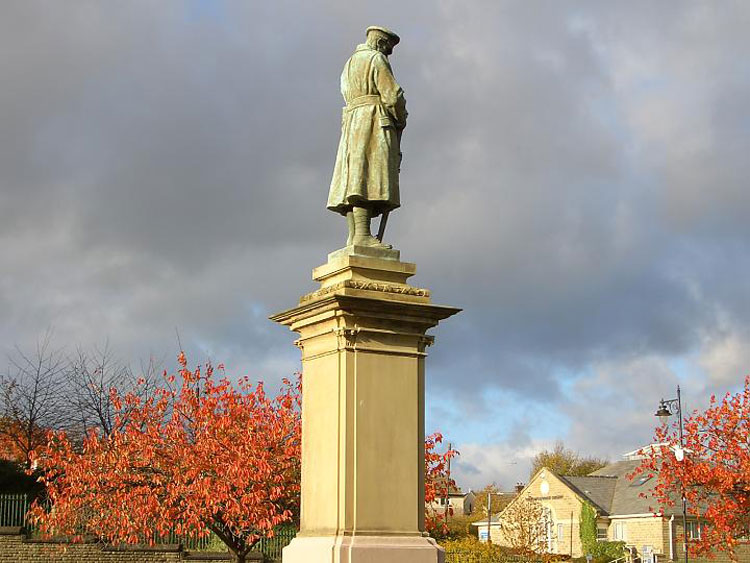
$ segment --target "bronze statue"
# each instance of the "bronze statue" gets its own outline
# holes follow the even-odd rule
[[[400,142],[407,117],[406,104],[403,91],[394,78],[388,57],[400,39],[395,33],[383,27],[372,26],[367,29],[366,43],[360,44],[345,65],[341,77],[341,91],[346,103],[343,113],[341,136],[327,204],[328,209],[346,216],[348,227],[347,245],[354,245],[391,248],[381,242],[389,212],[400,206],[399,187],[399,172],[401,159]],[[371,219],[382,214],[378,238],[372,236],[370,225]]]

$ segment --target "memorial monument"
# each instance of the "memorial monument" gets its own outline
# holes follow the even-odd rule
[[[313,270],[313,279],[321,284],[317,290],[301,297],[298,306],[270,317],[300,334],[297,343],[302,352],[303,376],[301,530],[283,553],[283,563],[443,563],[445,553],[424,531],[424,389],[426,349],[434,340],[425,332],[460,309],[431,304],[429,290],[408,285],[407,280],[416,273],[416,265],[400,261],[400,252],[382,242],[388,214],[399,206],[400,141],[407,115],[403,91],[395,81],[388,58],[400,37],[384,27],[368,27],[364,44],[358,45],[341,74],[341,90],[346,102],[342,118],[342,130],[327,205],[329,209],[346,216],[348,228],[347,246],[329,254],[327,263]],[[378,237],[371,234],[371,219],[381,216]]]

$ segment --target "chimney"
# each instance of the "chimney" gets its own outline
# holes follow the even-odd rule
[[[518,482],[514,487],[516,494],[520,494],[523,489],[524,489],[525,485],[524,483],[520,482]]]

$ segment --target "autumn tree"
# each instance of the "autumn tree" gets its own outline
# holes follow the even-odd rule
[[[92,429],[105,436],[123,427],[129,420],[129,409],[135,405],[125,405],[118,412],[114,406],[111,390],[116,389],[121,396],[132,393],[142,399],[146,398],[152,391],[157,379],[157,365],[152,357],[142,366],[137,375],[127,364],[117,360],[108,341],[101,346],[95,346],[90,352],[78,347],[75,355],[69,359],[65,371],[65,385],[64,392],[69,405],[70,417],[67,430],[71,436],[85,437]]]
[[[551,539],[552,530],[549,511],[538,501],[529,497],[523,497],[509,504],[502,513],[500,517],[501,531],[506,544],[521,553],[530,555],[548,552],[548,543]]]
[[[517,496],[516,492],[501,491],[495,482],[487,485],[482,489],[475,492],[475,511],[471,518],[472,521],[478,521],[487,520],[487,508],[488,494],[490,498],[490,514],[498,514]]]
[[[51,333],[48,333],[38,341],[33,352],[29,353],[17,348],[8,358],[9,368],[0,378],[0,450],[4,458],[20,464],[27,469],[31,467],[32,452],[46,443],[47,430],[62,428],[68,420],[69,409],[63,393],[66,362],[61,352],[52,348],[51,341]]]
[[[607,465],[609,460],[595,457],[582,456],[577,452],[566,448],[562,442],[558,440],[552,450],[544,450],[538,453],[533,459],[530,474],[530,479],[539,470],[543,467],[546,467],[558,475],[581,476],[585,476]]]
[[[739,541],[750,534],[750,376],[745,381],[743,390],[735,394],[727,393],[721,401],[712,395],[708,409],[703,412],[696,411],[684,421],[684,443],[680,445],[678,422],[658,428],[655,433],[655,446],[642,451],[644,459],[631,478],[641,475],[658,477],[651,494],[663,511],[672,507],[685,495],[688,513],[710,524],[703,528],[700,539],[690,540],[690,547],[697,555],[717,550],[725,551],[736,562],[735,549]]]
[[[111,543],[139,543],[172,533],[203,538],[213,531],[241,563],[260,538],[273,536],[275,526],[291,520],[298,501],[300,444],[300,383],[286,380],[280,394],[271,399],[260,383],[254,386],[244,377],[235,385],[226,377],[216,380],[212,367],[190,371],[182,353],[178,375],[165,376],[165,383],[144,400],[135,393],[122,395],[113,390],[111,399],[117,415],[109,435],[93,428],[85,439],[80,452],[63,433],[54,433],[45,449],[33,459],[39,464],[54,510],[47,512],[40,506],[33,507],[32,516],[44,535],[65,535],[77,541],[91,534]],[[122,412],[127,412],[127,422],[120,425]]]
[[[437,452],[438,446],[444,441],[441,433],[437,432],[425,438],[425,504],[429,505],[442,498],[447,498],[449,493],[457,488],[455,482],[450,476],[449,469],[451,459],[458,455],[457,451],[451,448],[442,453]],[[436,511],[432,510],[426,511],[425,520],[426,530],[433,535],[445,535],[448,531],[446,520],[452,513],[452,509],[448,505],[446,511]]]

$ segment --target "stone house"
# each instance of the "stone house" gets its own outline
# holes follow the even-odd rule
[[[651,510],[654,500],[640,496],[650,491],[657,479],[644,477],[633,480],[627,478],[641,462],[634,451],[623,459],[582,477],[559,475],[547,468],[539,469],[512,504],[529,497],[541,503],[547,514],[545,521],[547,550],[551,553],[565,554],[574,557],[584,556],[580,538],[580,519],[582,504],[587,501],[595,511],[597,518],[597,540],[602,541],[623,541],[631,554],[645,563],[685,559],[681,539],[683,529],[680,503],[660,515]],[[507,508],[493,518],[489,526],[491,541],[500,545],[508,544],[503,535],[503,516]],[[688,536],[694,539],[700,536],[703,524],[692,517],[687,517]],[[750,544],[741,546],[739,553],[740,561],[750,563]],[[475,523],[479,531],[487,529],[487,523]],[[479,536],[486,541],[486,531]],[[704,560],[694,558],[690,560],[698,563]]]
[[[475,508],[475,495],[471,490],[464,492],[459,489],[453,488],[446,497],[436,498],[433,502],[426,504],[426,511],[434,513],[445,513],[448,508],[453,508],[453,516],[469,515],[473,513]]]

